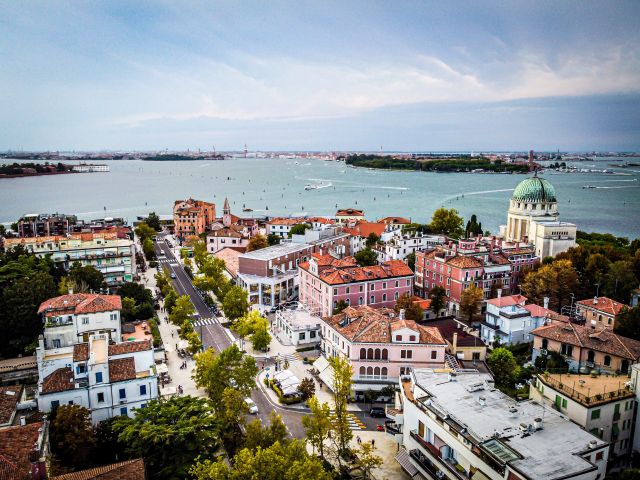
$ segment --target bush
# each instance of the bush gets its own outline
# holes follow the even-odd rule
[[[302,347],[296,348],[296,351],[299,352],[312,351],[316,349],[316,346],[309,346],[305,347]]]
[[[193,274],[192,268],[187,265],[185,265],[184,268],[186,274],[193,280],[194,277]]]
[[[158,262],[154,260],[153,260],[149,262],[149,268],[157,268],[158,264]]]
[[[162,343],[160,332],[158,326],[158,321],[157,316],[148,320],[147,322],[150,328],[152,335],[154,348],[160,347]]]
[[[279,399],[280,403],[286,405],[290,405],[298,403],[302,401],[301,397],[297,395],[289,397],[285,397],[280,389],[274,381],[270,380],[269,382],[270,386],[276,393]]]

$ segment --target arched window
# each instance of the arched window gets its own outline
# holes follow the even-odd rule
[[[359,374],[362,376],[363,375],[365,375],[366,370],[364,366],[361,366],[359,370]]]
[[[388,360],[388,351],[385,347],[385,349],[382,349],[382,359],[384,360]]]
[[[366,353],[366,349],[365,348],[361,348],[360,351],[360,359],[365,359],[367,355]]]
[[[414,335],[410,335],[409,340],[409,341],[414,342],[416,338]]]
[[[374,374],[375,376],[379,376],[380,374],[380,368],[376,366],[374,369]]]
[[[367,351],[367,359],[372,359],[374,358],[373,349],[371,348],[370,347]]]
[[[382,367],[381,372],[382,377],[385,378],[387,377],[388,372],[387,367]]]
[[[370,365],[367,369],[367,375],[373,375],[373,369]]]
[[[379,348],[376,348],[375,351],[375,357],[373,357],[377,360],[381,359],[381,352]]]
[[[595,358],[595,353],[593,350],[589,350],[587,356],[587,361],[593,363]]]
[[[607,354],[604,358],[604,365],[607,366],[611,366],[611,357],[608,355]]]

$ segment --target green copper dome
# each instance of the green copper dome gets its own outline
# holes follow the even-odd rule
[[[551,183],[545,179],[534,176],[523,181],[516,187],[512,196],[512,199],[530,203],[551,202],[557,202],[556,197],[555,190]]]

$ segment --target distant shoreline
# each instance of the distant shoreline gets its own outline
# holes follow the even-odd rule
[[[67,171],[62,171],[60,172],[41,172],[31,173],[9,174],[0,174],[0,179],[7,178],[33,177],[40,176],[62,175],[65,174],[74,174],[83,173],[85,172]]]

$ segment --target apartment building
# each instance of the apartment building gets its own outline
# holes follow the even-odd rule
[[[238,255],[238,264],[237,283],[248,291],[250,303],[260,308],[272,308],[286,302],[294,300],[298,297],[298,265],[308,260],[314,247],[308,244],[287,242],[262,249]]]
[[[396,301],[400,296],[413,293],[413,272],[405,263],[399,260],[394,260],[373,266],[360,267],[352,256],[338,259],[332,256],[314,253],[307,262],[301,263],[299,271],[300,301],[314,311],[318,312],[323,318],[331,315],[338,302],[343,301],[349,306],[366,305],[373,307],[394,307]]]
[[[348,307],[338,314],[323,319],[321,347],[324,356],[328,358],[338,356],[347,358],[353,369],[353,389],[356,398],[362,398],[366,389],[379,390],[388,384],[396,384],[401,375],[405,375],[413,368],[425,367],[438,368],[444,367],[447,344],[437,328],[420,325],[414,321],[405,319],[403,310],[398,314],[390,308],[375,308],[364,306]],[[332,369],[323,368],[321,374],[321,379],[332,375]],[[326,378],[327,385],[332,386],[332,378]],[[325,365],[326,359],[318,364]]]
[[[615,334],[610,328],[603,327],[598,328],[567,322],[558,322],[540,327],[532,331],[533,343],[532,361],[535,362],[537,357],[552,351],[563,355],[571,370],[578,372],[596,370],[603,372],[627,374],[631,365],[640,362],[640,341],[635,340]]]
[[[44,343],[47,348],[56,348],[72,346],[77,343],[87,342],[91,334],[104,334],[109,341],[119,342],[121,338],[120,312],[122,308],[121,298],[116,295],[103,295],[71,292],[70,294],[52,298],[42,302],[37,313],[42,316],[44,327]]]
[[[365,220],[357,220],[359,221],[352,222],[344,226],[343,231],[350,235],[350,250],[352,255],[366,248],[369,237],[372,234],[379,238],[382,242],[390,240],[393,234],[388,225],[383,223],[379,223],[369,222]]]
[[[174,202],[173,215],[174,228],[176,237],[182,242],[191,236],[196,236],[205,232],[216,219],[216,211],[215,204],[190,198],[186,200],[177,200]]]
[[[530,398],[562,413],[585,430],[610,444],[610,455],[617,457],[626,456],[630,453],[633,442],[633,423],[636,406],[634,391],[629,386],[627,377],[603,375],[553,374],[548,373],[537,375],[530,389]]]
[[[429,235],[413,231],[404,233],[400,230],[394,230],[391,238],[372,248],[378,254],[378,261],[382,262],[390,260],[401,260],[406,261],[407,256],[413,253],[430,250],[445,243],[447,237],[435,235]]]
[[[133,280],[136,273],[135,248],[134,242],[127,237],[123,238],[117,231],[108,231],[106,232],[69,234],[65,236],[34,237],[9,239],[5,239],[5,248],[10,249],[22,244],[30,252],[41,258],[50,255],[53,261],[67,270],[77,261],[84,266],[92,266],[102,273],[108,287],[116,287]]]
[[[296,243],[305,243],[313,246],[312,253],[320,253],[329,254],[338,259],[350,254],[350,236],[339,227],[329,225],[322,228],[314,228],[306,229],[303,234],[294,234],[291,238],[291,242]]]
[[[268,220],[265,225],[267,235],[276,235],[283,239],[289,238],[289,233],[294,226],[307,223],[306,219],[302,217],[293,218],[277,217]]]
[[[276,312],[274,321],[271,327],[272,333],[285,345],[292,345],[302,347],[313,346],[320,343],[321,337],[320,333],[322,320],[303,305],[298,302],[292,302]]]
[[[420,474],[426,478],[459,480],[474,479],[505,480],[552,479],[598,480],[604,478],[609,454],[609,443],[583,430],[560,413],[531,400],[517,402],[493,387],[491,375],[473,372],[455,374],[436,370],[415,369],[402,377],[396,410],[389,412],[401,429],[401,447],[396,459],[411,476]]]
[[[72,215],[56,214],[27,214],[18,220],[17,225],[18,236],[22,238],[37,237],[62,236],[72,231],[71,228],[77,221],[77,217]]]
[[[245,234],[243,227],[234,225],[229,226],[210,231],[206,237],[206,247],[208,252],[212,254],[217,252],[227,247],[237,249],[246,250],[250,240],[249,236]]]
[[[577,313],[580,317],[584,318],[587,323],[597,328],[604,327],[614,329],[616,320],[618,316],[625,308],[629,309],[632,307],[616,301],[607,297],[595,297],[592,299],[586,299],[576,302],[576,307]]]

